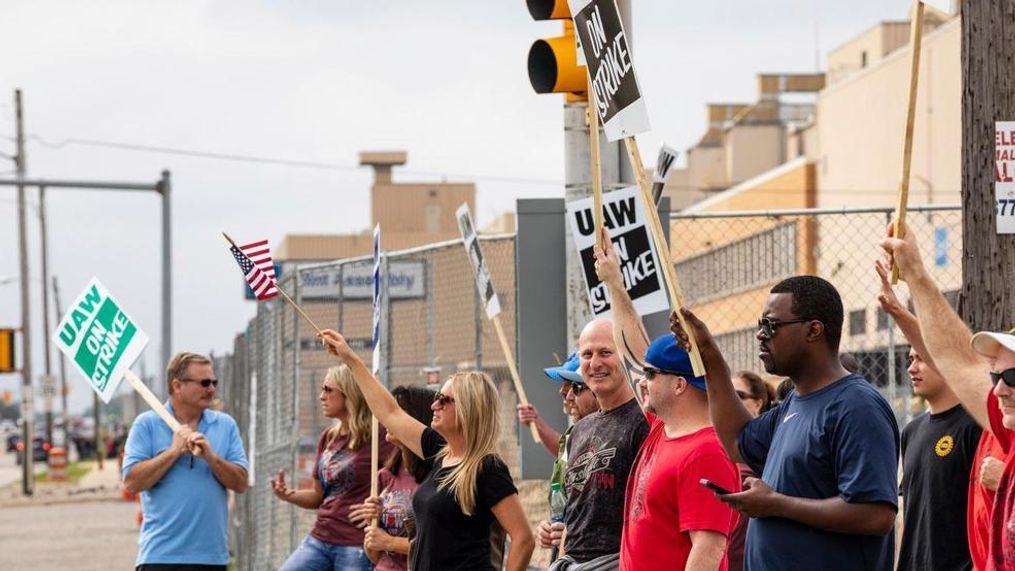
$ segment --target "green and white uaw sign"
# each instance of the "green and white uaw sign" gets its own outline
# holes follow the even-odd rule
[[[145,334],[97,279],[93,278],[62,319],[52,337],[53,342],[75,365],[103,401],[108,403],[131,365],[139,357],[149,340]]]

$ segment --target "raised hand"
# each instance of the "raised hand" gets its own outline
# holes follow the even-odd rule
[[[272,490],[278,498],[287,502],[295,492],[295,490],[288,488],[285,481],[285,474],[284,470],[279,470],[276,479],[271,481]]]

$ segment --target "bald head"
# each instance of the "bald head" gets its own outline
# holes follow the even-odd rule
[[[607,319],[596,319],[586,325],[579,338],[579,352],[581,363],[581,373],[586,385],[592,390],[604,412],[622,404],[633,398],[634,394],[627,382],[622,363],[614,341],[612,321]]]
[[[579,346],[589,340],[595,340],[599,341],[608,339],[608,343],[613,345],[615,350],[615,344],[613,341],[613,324],[611,320],[603,318],[599,318],[591,321],[584,327],[579,337]]]

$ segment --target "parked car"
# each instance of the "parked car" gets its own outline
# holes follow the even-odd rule
[[[20,433],[16,432],[12,432],[7,435],[5,439],[6,443],[6,452],[15,452],[17,449],[17,445],[20,441]]]
[[[33,461],[38,462],[48,462],[48,456],[51,445],[44,437],[40,435],[33,436]],[[17,464],[20,465],[23,459],[24,448],[23,444],[19,440],[16,447],[17,449]]]

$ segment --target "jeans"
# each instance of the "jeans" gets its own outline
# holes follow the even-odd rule
[[[307,535],[299,547],[293,552],[282,566],[279,571],[372,571],[373,565],[367,557],[362,547],[352,546],[344,546],[327,543]]]

